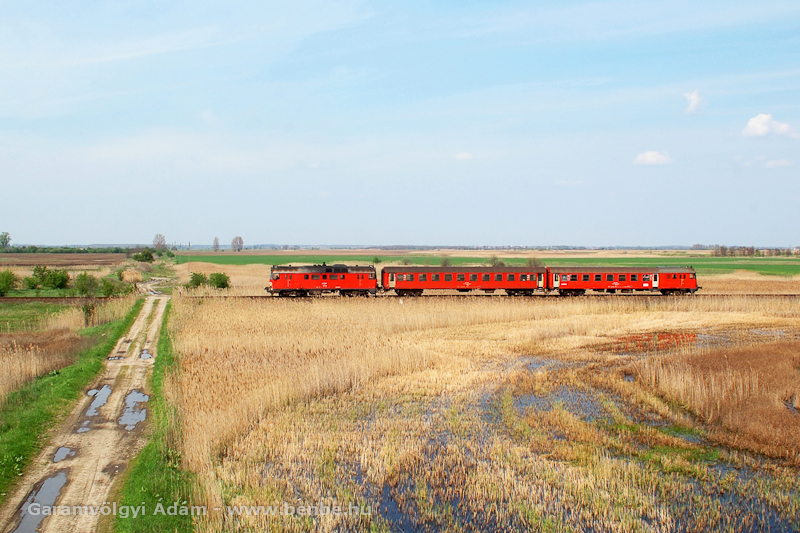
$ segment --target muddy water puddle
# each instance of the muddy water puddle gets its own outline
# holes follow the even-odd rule
[[[140,353],[140,358],[143,359],[150,359],[153,357],[151,353],[147,349],[143,349]]]
[[[146,418],[147,409],[143,408],[139,408],[139,404],[145,403],[149,400],[149,396],[138,391],[132,391],[125,397],[125,409],[119,420],[119,424],[125,426],[125,429],[129,431],[134,429],[138,423],[143,422]]]
[[[67,447],[59,447],[54,455],[53,463],[57,463],[69,458],[71,458],[75,456],[77,452]]]
[[[545,395],[527,394],[516,396],[513,401],[519,413],[523,415],[531,409],[540,412],[547,412],[553,410],[557,405],[561,405],[566,410],[588,422],[601,421],[613,423],[613,416],[604,407],[601,399],[595,395],[581,390],[572,389],[565,387],[559,387]]]
[[[105,385],[100,389],[93,389],[87,392],[88,395],[94,397],[94,399],[90,405],[86,412],[86,416],[97,416],[100,408],[105,405],[112,391],[111,387],[109,385]]]
[[[65,469],[45,479],[39,488],[34,490],[22,506],[20,511],[21,521],[13,533],[33,533],[38,530],[45,516],[39,513],[29,513],[31,505],[35,504],[42,508],[54,506],[55,503],[67,481],[69,469]]]

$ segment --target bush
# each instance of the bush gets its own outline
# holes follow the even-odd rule
[[[23,284],[26,289],[39,289],[41,285],[41,280],[35,277],[25,277],[23,280]]]
[[[229,276],[223,273],[211,273],[208,278],[208,284],[213,287],[219,289],[228,289],[230,286],[230,280]]]
[[[154,257],[153,252],[149,249],[145,249],[138,253],[132,255],[132,259],[141,262],[151,263],[154,261]]]
[[[452,266],[452,260],[449,258],[451,257],[443,256],[440,261],[440,266],[443,267],[448,267]]]
[[[175,254],[171,251],[166,249],[165,254],[168,258],[174,258],[175,256]]]
[[[103,278],[101,281],[100,292],[103,296],[108,297],[121,294],[126,294],[133,291],[133,286],[127,283],[120,282],[107,278]]]
[[[407,258],[404,258],[399,262],[403,265],[412,265],[413,263],[413,261],[409,258],[405,257]]]
[[[32,277],[39,280],[40,284],[43,284],[49,272],[47,266],[41,265],[34,267]]]
[[[54,270],[52,271],[47,271],[42,283],[46,288],[55,289],[61,289],[69,287],[70,278],[66,270]]]
[[[540,268],[544,266],[544,265],[541,259],[534,257],[528,257],[526,261],[526,266],[530,268]]]
[[[8,292],[16,287],[19,281],[18,277],[10,270],[5,270],[0,273],[0,296],[5,296]]]
[[[83,296],[94,296],[98,291],[100,284],[96,277],[85,272],[83,272],[77,276],[74,285],[79,294]]]
[[[380,257],[376,256],[372,259],[373,264],[378,264],[382,263],[382,259]]]
[[[204,274],[200,273],[192,273],[189,283],[186,285],[190,288],[196,288],[200,286],[208,283],[208,278]]]

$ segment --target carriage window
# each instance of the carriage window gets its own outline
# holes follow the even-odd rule
[[[602,280],[602,274],[595,274],[594,277],[594,281],[597,282],[601,282]]]
[[[408,281],[414,281],[414,275],[412,274],[406,274],[405,276],[405,280]]]
[[[559,282],[560,275],[558,274],[554,274],[554,282]]]
[[[431,277],[431,281],[435,281],[436,282],[440,281],[440,275],[438,274],[432,274]]]
[[[320,275],[318,274],[312,274],[311,279],[314,280],[318,280],[320,279]]]
[[[658,281],[658,274],[654,274],[653,277],[653,281]]]
[[[542,273],[538,273],[538,281],[542,281],[543,279],[543,275]]]
[[[491,279],[491,275],[489,274],[483,274],[482,277],[482,281],[490,281]]]
[[[495,277],[495,281],[502,281],[503,277],[503,275],[501,274],[496,274]]]
[[[649,274],[644,274],[642,277],[642,281],[647,282],[651,280],[651,275]]]
[[[515,274],[508,274],[507,276],[507,280],[510,281],[515,281]]]
[[[422,281],[427,281],[427,274],[420,274],[419,277],[419,281],[424,282]]]
[[[395,281],[395,275],[394,273],[390,273],[390,281]]]
[[[578,276],[577,274],[573,274],[569,276],[569,281],[578,281]]]
[[[627,278],[626,275],[622,274],[623,275],[619,275],[619,281],[626,281]]]
[[[465,274],[457,274],[457,281],[465,281]]]
[[[633,281],[638,281],[638,275],[634,274],[633,273],[630,277],[630,280]]]
[[[452,281],[452,274],[445,274],[445,281]]]
[[[478,279],[478,275],[476,274],[470,274],[470,281],[477,281]]]
[[[588,274],[583,274],[582,277],[582,281],[587,282],[590,280],[590,275]]]
[[[307,274],[305,274],[304,277],[304,279],[309,279],[309,275]]]
[[[606,281],[611,282],[615,281],[614,280],[614,275],[612,274],[607,274],[606,277]]]
[[[528,281],[528,274],[520,274],[520,281]]]

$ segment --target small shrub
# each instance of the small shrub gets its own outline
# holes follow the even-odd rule
[[[69,273],[65,270],[53,270],[51,271],[47,271],[44,279],[42,283],[44,287],[52,289],[63,289],[68,287],[70,282]]]
[[[35,267],[34,266],[32,276],[39,280],[40,284],[43,284],[49,272],[47,266],[40,265]]]
[[[528,257],[526,260],[526,266],[530,268],[540,268],[544,266],[544,265],[541,259],[534,257]]]
[[[151,263],[155,260],[153,253],[150,249],[145,249],[138,253],[134,254],[131,258],[139,262]]]
[[[85,272],[83,272],[76,277],[75,284],[75,289],[83,296],[94,296],[100,287],[100,283],[96,277]]]
[[[23,284],[26,289],[30,289],[32,290],[41,288],[41,280],[35,277],[31,276],[23,278]]]
[[[406,266],[414,264],[413,263],[413,261],[409,258],[405,257],[407,258],[403,258],[400,262],[402,265],[406,265]]]
[[[190,288],[195,288],[199,287],[208,283],[208,278],[204,274],[200,273],[192,273],[189,283],[186,285]]]
[[[213,287],[219,289],[228,289],[230,286],[230,280],[229,276],[223,273],[211,273],[208,278],[208,284]]]
[[[373,264],[378,264],[382,263],[382,259],[380,257],[376,256],[372,259]]]
[[[450,257],[444,256],[440,259],[440,266],[444,267],[448,267],[452,266],[452,261]]]
[[[10,270],[5,270],[0,273],[0,296],[5,296],[8,292],[16,287],[19,281],[18,277]]]
[[[175,256],[175,254],[171,251],[166,249],[165,254],[168,258],[174,258]]]

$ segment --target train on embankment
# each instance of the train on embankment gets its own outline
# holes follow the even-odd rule
[[[475,266],[471,267],[399,266],[384,267],[378,272],[374,266],[352,266],[341,264],[300,266],[284,265],[271,267],[269,286],[264,288],[272,295],[302,297],[334,293],[344,296],[364,296],[382,294],[394,294],[398,296],[420,296],[424,293],[440,293],[446,291],[495,293],[501,291],[510,296],[529,296],[554,292],[564,296],[578,296],[590,291],[597,293],[653,293],[666,295],[693,294],[699,289],[695,269],[690,266],[684,267],[545,267]]]

